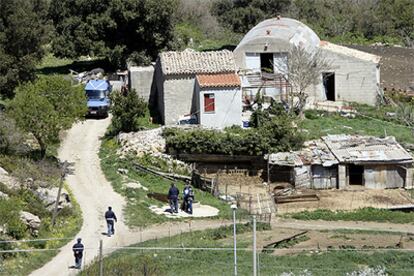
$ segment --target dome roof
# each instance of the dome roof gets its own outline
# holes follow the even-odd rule
[[[282,40],[289,43],[297,46],[301,45],[307,49],[312,48],[319,47],[320,40],[316,33],[306,25],[299,21],[289,18],[277,17],[279,18],[274,18],[265,20],[261,22],[251,29],[243,38],[237,47],[236,50],[244,45],[251,43],[257,39],[273,39]]]

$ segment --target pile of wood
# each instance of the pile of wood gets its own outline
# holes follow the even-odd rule
[[[273,191],[273,193],[274,199],[276,204],[286,203],[297,202],[318,201],[319,201],[319,198],[316,192],[312,190],[297,190],[289,185],[279,185],[281,186],[276,186]]]

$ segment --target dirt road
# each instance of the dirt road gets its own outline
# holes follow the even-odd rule
[[[185,222],[155,226],[142,232],[130,230],[123,222],[122,211],[125,204],[124,198],[113,190],[111,185],[105,178],[101,170],[98,155],[100,140],[110,122],[110,118],[103,120],[87,120],[81,123],[77,123],[68,133],[59,150],[59,159],[70,162],[72,171],[67,177],[67,181],[82,210],[83,224],[78,236],[82,238],[86,248],[84,262],[88,265],[98,254],[99,239],[103,239],[104,248],[124,246],[150,239],[163,237],[191,230],[198,230],[217,227],[227,223],[208,221],[193,221],[190,226]],[[71,241],[65,246],[60,251],[51,261],[41,268],[33,272],[32,275],[73,275],[77,272],[68,268],[73,265],[74,260],[71,248],[75,241]],[[118,222],[115,226],[116,235],[109,238],[102,234],[107,230],[103,215],[108,206],[112,206],[118,217]],[[103,250],[107,254],[111,250]]]

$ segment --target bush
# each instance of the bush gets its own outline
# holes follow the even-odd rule
[[[143,98],[139,97],[135,90],[131,90],[126,94],[119,91],[113,92],[111,95],[111,100],[113,103],[112,112],[113,116],[112,121],[112,130],[116,135],[120,132],[129,132],[138,131],[143,129],[145,125],[144,119],[148,113],[148,108],[147,104]]]
[[[176,153],[199,154],[245,155],[258,156],[271,152],[285,151],[298,149],[302,144],[304,139],[292,125],[292,121],[286,116],[282,117],[273,117],[265,121],[263,125],[258,128],[244,129],[237,127],[227,128],[223,131],[199,129],[185,130],[174,128],[165,129],[163,135],[166,140],[167,151],[172,154]]]
[[[13,250],[14,248],[13,243],[2,243],[2,241],[7,241],[11,238],[5,235],[0,235],[0,251],[7,250]],[[7,252],[9,253],[0,253],[0,264],[2,260],[12,257],[15,254]]]

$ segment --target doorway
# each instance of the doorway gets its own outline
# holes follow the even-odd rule
[[[328,72],[330,73],[322,73],[323,81],[323,85],[326,98],[329,101],[335,101],[335,74],[332,72]]]
[[[260,58],[261,66],[260,64],[261,70],[262,72],[269,73],[274,73],[273,60],[273,53],[262,53],[260,54]]]
[[[364,172],[364,167],[359,165],[350,164],[348,168],[349,180],[349,184],[352,185],[364,185],[364,176],[363,178]]]

